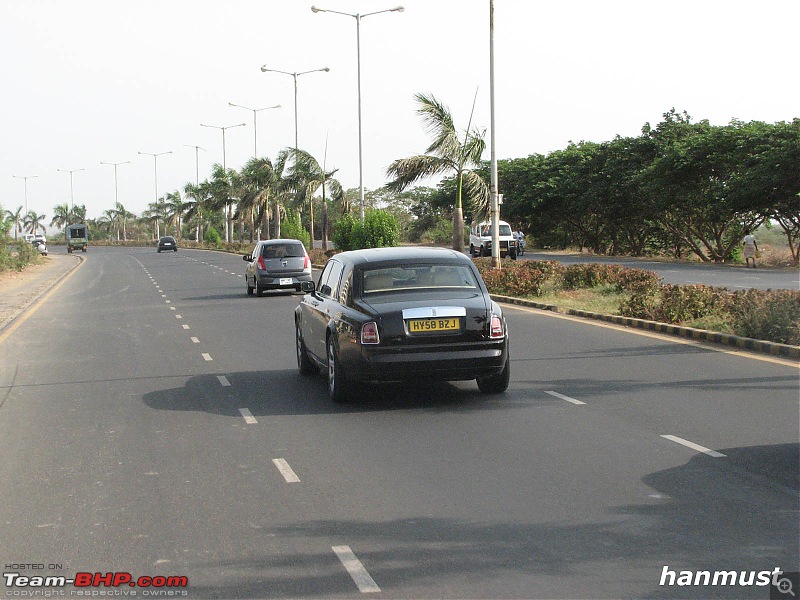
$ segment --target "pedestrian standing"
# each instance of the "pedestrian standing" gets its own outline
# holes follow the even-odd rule
[[[746,263],[746,267],[750,267],[750,261],[751,259],[753,268],[756,268],[756,260],[758,253],[758,247],[755,238],[748,229],[747,229],[743,240],[744,248],[744,255]]]

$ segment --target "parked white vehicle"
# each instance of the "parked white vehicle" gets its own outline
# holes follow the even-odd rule
[[[473,256],[490,256],[492,239],[491,232],[491,223],[486,221],[478,223],[473,222],[470,231],[470,254]],[[502,259],[508,256],[513,260],[517,259],[518,249],[517,242],[510,225],[504,221],[499,221],[499,233],[500,255]]]

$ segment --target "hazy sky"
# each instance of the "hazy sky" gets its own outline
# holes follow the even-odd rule
[[[52,217],[54,205],[70,201],[70,175],[56,169],[85,169],[73,174],[75,204],[85,204],[91,219],[114,205],[114,168],[99,163],[131,161],[118,167],[118,200],[137,215],[156,199],[154,158],[137,152],[173,152],[157,159],[159,197],[195,181],[195,145],[199,145],[200,180],[223,158],[222,132],[199,125],[247,125],[226,131],[227,167],[240,168],[254,153],[253,111],[227,106],[231,102],[253,108],[283,105],[257,114],[258,153],[274,159],[280,149],[294,145],[294,77],[259,71],[262,65],[290,73],[329,67],[330,71],[298,76],[299,146],[322,160],[327,142],[327,166],[337,169],[344,188],[358,187],[356,19],[336,14],[311,12],[310,5],[362,15],[403,4],[406,10],[363,17],[361,26],[364,186],[375,189],[385,183],[385,168],[395,159],[424,151],[429,141],[415,112],[414,93],[431,93],[449,106],[460,129],[466,127],[477,90],[474,124],[489,128],[489,0],[0,0],[0,113],[4,119],[0,141],[0,205],[9,210],[25,204],[24,181],[13,176],[38,176],[27,181],[29,209]],[[647,0],[495,0],[495,69],[497,158],[522,157],[563,148],[570,141],[602,141],[639,134],[645,121],[655,125],[671,107],[720,125],[735,119],[774,122],[800,117],[797,38],[799,0],[701,0],[662,2]]]

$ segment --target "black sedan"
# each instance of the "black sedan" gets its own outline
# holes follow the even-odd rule
[[[300,373],[306,375],[321,370],[327,374],[330,397],[337,402],[351,398],[356,383],[432,380],[456,381],[476,379],[480,390],[486,393],[501,393],[508,387],[510,374],[508,331],[500,307],[492,300],[480,275],[471,260],[462,253],[440,248],[404,247],[360,250],[337,254],[328,261],[316,286],[313,282],[303,283],[303,289],[308,292],[295,310],[297,364]]]
[[[175,238],[171,236],[164,236],[159,238],[157,245],[157,252],[159,253],[163,251],[172,251],[177,252],[178,250],[177,242]]]

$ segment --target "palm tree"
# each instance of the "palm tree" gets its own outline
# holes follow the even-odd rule
[[[85,205],[74,205],[70,212],[70,223],[83,223],[86,219],[86,209]]]
[[[251,242],[256,221],[261,222],[261,229],[269,239],[269,221],[270,213],[269,200],[274,191],[277,178],[272,162],[267,158],[253,158],[244,165],[239,175],[240,191],[240,202],[238,208],[240,212],[250,211],[252,224],[251,231]]]
[[[23,232],[23,220],[24,218],[22,214],[23,208],[24,207],[20,206],[15,211],[7,210],[5,212],[7,219],[11,222],[14,229],[14,237],[16,241],[18,238],[18,233]]]
[[[304,204],[308,201],[310,223],[309,227],[313,248],[314,229],[313,197],[320,188],[322,189],[323,215],[323,249],[327,249],[327,212],[326,189],[331,190],[333,201],[339,201],[343,196],[343,191],[340,182],[332,176],[339,170],[336,169],[329,171],[322,167],[314,157],[304,150],[292,149],[290,153],[294,161],[288,177],[290,184],[297,192],[299,201]]]
[[[415,99],[421,104],[417,111],[421,117],[426,128],[433,137],[433,141],[424,154],[396,160],[387,168],[386,175],[395,179],[387,185],[391,190],[402,191],[416,181],[435,175],[454,171],[457,179],[457,188],[453,218],[453,231],[452,246],[454,250],[464,251],[462,192],[471,202],[477,215],[487,215],[489,205],[489,190],[484,180],[475,172],[469,169],[478,167],[485,148],[485,133],[471,128],[471,119],[464,136],[463,144],[460,140],[449,109],[432,95],[416,94]]]
[[[166,204],[165,222],[175,226],[176,232],[176,237],[180,242],[181,236],[181,231],[183,214],[189,206],[181,199],[180,192],[177,190],[165,196]]]
[[[70,218],[70,211],[69,206],[66,202],[61,204],[60,204],[53,207],[53,217],[50,223],[51,227],[55,227],[61,229],[70,224],[69,220]]]
[[[46,228],[42,221],[46,220],[46,215],[43,214],[39,215],[34,211],[30,211],[25,215],[23,224],[26,230],[33,234],[34,234],[40,229],[44,232],[46,232]]]
[[[199,242],[203,242],[203,214],[204,210],[210,210],[211,194],[210,186],[207,180],[202,183],[194,184],[189,183],[185,184],[183,192],[187,201],[186,220],[194,220],[196,225],[195,240]]]
[[[122,241],[127,241],[127,221],[131,219],[135,219],[136,215],[128,211],[120,202],[116,202],[115,211],[119,220],[121,221],[122,227]]]

